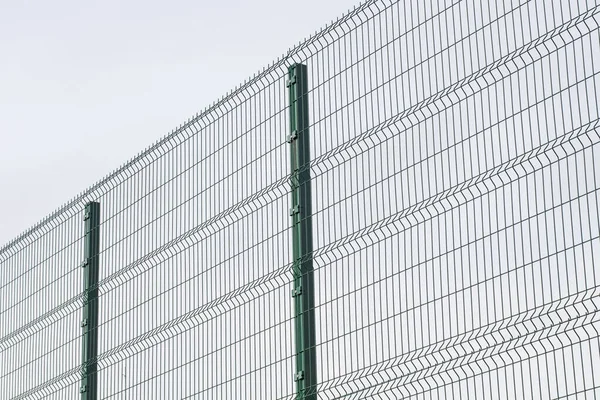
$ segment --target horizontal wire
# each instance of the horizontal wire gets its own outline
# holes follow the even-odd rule
[[[457,384],[465,380],[480,376],[502,368],[516,364],[521,363],[526,360],[539,357],[569,347],[575,346],[598,338],[600,335],[598,335],[583,339],[578,342],[566,344],[559,347],[555,347],[550,350],[538,353],[533,357],[510,362],[503,365],[501,367],[491,368],[483,372],[471,374],[464,378],[455,379],[450,383],[434,386],[433,389],[429,389],[422,391],[416,391],[416,393],[410,396],[427,393],[444,386]],[[384,393],[394,389],[398,389],[400,386],[404,386],[405,382],[399,383],[394,388],[389,385],[384,389],[379,391],[379,393]],[[563,332],[559,332],[548,336],[546,339],[553,337],[557,337]],[[357,389],[357,391],[351,393],[357,393],[372,388],[370,387],[366,389]],[[396,379],[391,379],[383,383],[395,382],[401,378]],[[514,349],[525,347],[524,343],[523,345],[517,346]],[[480,360],[469,361],[467,365],[475,362]],[[532,343],[543,340],[541,339],[535,339]],[[570,328],[566,331],[577,329],[578,328]],[[441,374],[443,372],[440,372],[433,375],[433,376]],[[427,378],[421,378],[417,380],[424,380]],[[518,338],[510,341],[518,341]],[[382,387],[380,383],[376,387]],[[595,314],[599,313],[597,310]]]
[[[492,277],[468,286],[464,288],[410,308],[384,319],[382,319],[375,323],[364,326],[358,330],[366,329],[372,326],[422,307],[436,301],[442,300],[453,295],[470,289],[488,281],[505,275],[525,267],[542,261],[558,255],[580,246],[598,239],[598,237],[593,238],[545,256],[516,268],[504,272]],[[412,269],[426,264],[436,259],[469,246],[477,241],[459,247],[422,262],[374,282],[366,285],[355,290],[347,292],[342,296],[327,302],[322,303],[317,307],[321,307],[334,302],[342,298],[359,292],[384,281],[406,272]],[[587,196],[592,193],[597,193],[600,189],[599,188],[543,211],[527,219],[530,219],[545,214],[555,209],[563,207],[564,205]],[[198,325],[176,333],[177,335],[168,337],[165,339],[155,343],[145,350],[171,339],[185,332],[200,325]],[[494,233],[495,234],[510,229],[526,220],[522,220],[508,227],[506,227]],[[115,355],[110,350],[102,354],[95,360],[101,362],[108,352],[110,356]],[[218,318],[248,303],[241,303],[238,307],[234,307],[224,312]],[[267,329],[271,329],[279,325],[291,322],[294,317],[282,321],[278,324]],[[132,341],[132,344],[119,350],[124,352],[127,347],[132,347],[140,342]],[[282,285],[264,293],[263,295],[273,291],[281,289]],[[351,332],[332,339],[331,341],[340,339],[344,336],[353,333]],[[74,368],[69,375],[76,374],[80,368]],[[221,347],[221,350],[238,343],[234,342],[229,345]],[[492,234],[484,236],[481,240],[488,237],[492,236]],[[256,335],[252,335],[246,338],[238,340],[240,341]],[[325,344],[330,341],[324,341],[320,344]],[[316,272],[323,267],[315,269]],[[170,327],[174,326],[167,322]],[[207,320],[203,323],[206,323],[211,320]],[[254,298],[251,301],[258,299]],[[526,311],[531,313],[531,310]],[[262,331],[256,334],[263,333]],[[144,334],[141,337],[148,335]],[[514,318],[515,316],[509,317]]]
[[[348,239],[356,236],[360,230],[352,233],[336,241],[331,243],[324,247],[315,250],[312,255],[308,255],[304,257],[318,257],[331,252],[342,246],[347,245]],[[193,277],[196,278],[213,270],[244,253],[276,236],[283,234],[287,231],[287,229],[277,233],[271,237],[265,239],[259,243],[245,250],[241,253],[236,254],[218,264],[215,265],[207,269],[200,274]],[[487,176],[489,171],[503,172],[499,169],[502,165],[507,166],[511,166],[513,163],[515,167],[520,164],[514,164],[515,160],[523,159],[523,155],[518,155],[512,159],[479,174],[478,176],[486,176],[488,180],[491,176]],[[417,211],[416,206],[418,203],[430,206],[428,198],[420,202],[402,210],[401,210],[393,215],[400,216],[404,213],[410,213],[408,215]],[[10,339],[25,331],[41,321],[42,320],[35,320],[23,329],[14,331],[14,332],[11,336],[0,339],[0,345]],[[389,223],[381,224],[392,217],[390,216],[361,229],[364,231],[374,227],[380,229],[390,224]],[[472,181],[476,178],[471,178],[442,192],[452,193],[453,188],[461,188],[461,190],[467,189],[469,186],[464,186],[464,182]],[[567,138],[582,128],[580,127],[553,140],[551,142],[559,143],[562,147],[561,138]],[[83,299],[83,293],[69,302],[67,306],[61,306],[61,309],[64,309],[70,305],[74,304],[78,300]],[[552,148],[548,146],[549,142],[541,145],[536,149],[544,149],[544,153]],[[563,160],[559,158],[548,163],[544,168]],[[439,194],[429,196],[429,199],[437,199],[436,203],[440,199]],[[519,177],[527,176],[539,170],[535,169]],[[584,149],[580,149],[571,154],[572,155],[580,153]],[[533,149],[525,153],[535,154],[535,149]],[[288,266],[283,267],[279,270],[290,268],[291,262]],[[473,198],[478,198],[484,195],[486,193],[484,192],[478,196]],[[593,125],[594,121],[586,125]],[[4,350],[0,348],[0,352]],[[594,122],[597,124],[598,120]],[[55,314],[54,311],[51,315]],[[337,247],[335,243],[338,243]]]

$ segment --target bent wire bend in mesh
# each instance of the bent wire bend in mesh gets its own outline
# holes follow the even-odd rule
[[[62,207],[0,250],[0,399],[73,399],[82,394],[82,327],[84,235],[83,210],[90,201],[100,203],[99,248],[98,319],[97,385],[99,399],[296,399],[296,363],[293,261],[313,263],[314,287],[316,382],[302,394],[320,399],[596,398],[600,395],[599,288],[600,232],[600,128],[598,98],[600,63],[600,6],[597,1],[503,0],[366,1],[296,46],[253,77]],[[310,173],[312,209],[309,216],[312,223],[313,251],[293,260],[292,245],[289,126],[288,66],[306,64],[308,81],[308,113],[311,162],[299,168]]]

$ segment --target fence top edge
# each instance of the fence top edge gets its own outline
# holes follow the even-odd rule
[[[86,189],[16,237],[0,247],[0,263],[4,262],[10,255],[6,253],[28,238],[37,233],[48,224],[55,221],[69,211],[73,211],[66,218],[82,210],[86,201],[93,201],[111,181],[137,164],[141,162],[155,151],[160,151],[162,146],[181,134],[198,122],[225,107],[239,95],[251,89],[262,81],[276,73],[278,68],[284,67],[285,70],[288,65],[295,63],[295,56],[299,55],[302,60],[306,58],[305,50],[313,43],[323,38],[330,32],[341,27],[349,19],[363,14],[369,6],[382,0],[363,0],[352,9],[341,15],[335,20],[325,25],[309,37],[301,41],[239,85],[180,125],[151,145]]]

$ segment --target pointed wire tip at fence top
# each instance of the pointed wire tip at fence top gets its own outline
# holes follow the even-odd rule
[[[42,226],[58,218],[69,209],[75,207],[81,207],[81,203],[85,202],[92,193],[102,190],[109,180],[115,178],[129,168],[130,168],[142,158],[150,153],[177,134],[179,130],[171,130],[154,144],[144,149],[118,167],[111,171],[102,179],[93,184],[79,195],[69,201],[10,241],[0,247],[0,256],[6,251],[37,232]],[[351,12],[347,12],[320,29],[316,30],[315,33],[293,47],[288,49],[288,53],[280,55],[277,61],[272,62],[265,67],[261,73],[254,76],[252,80],[247,79],[244,83],[237,86],[202,110],[195,114],[192,121],[196,121],[213,112],[216,107],[229,100],[232,100],[236,93],[240,92],[247,86],[254,84],[257,76],[265,76],[277,70],[284,63],[293,56],[295,52],[299,51],[302,46],[310,41],[315,41],[319,39],[319,36],[325,34],[325,30],[330,28],[341,20]],[[361,8],[368,2],[373,2],[373,0],[366,0],[354,6],[352,13]]]

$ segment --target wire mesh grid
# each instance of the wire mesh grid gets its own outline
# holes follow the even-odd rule
[[[0,250],[0,399],[71,399],[82,395],[82,304],[86,298],[80,265],[84,255],[83,207],[92,200],[101,206],[98,297],[99,304],[97,373],[98,399],[239,399],[295,399],[295,372],[292,234],[290,225],[289,106],[285,81],[290,64],[307,65],[311,162],[301,167],[311,172],[312,212],[301,219],[312,221],[313,251],[302,256],[314,262],[316,382],[305,398],[531,399],[595,398],[600,395],[599,289],[600,231],[600,144],[598,93],[600,62],[600,7],[595,1],[505,0],[366,1],[294,48],[261,72]]]

